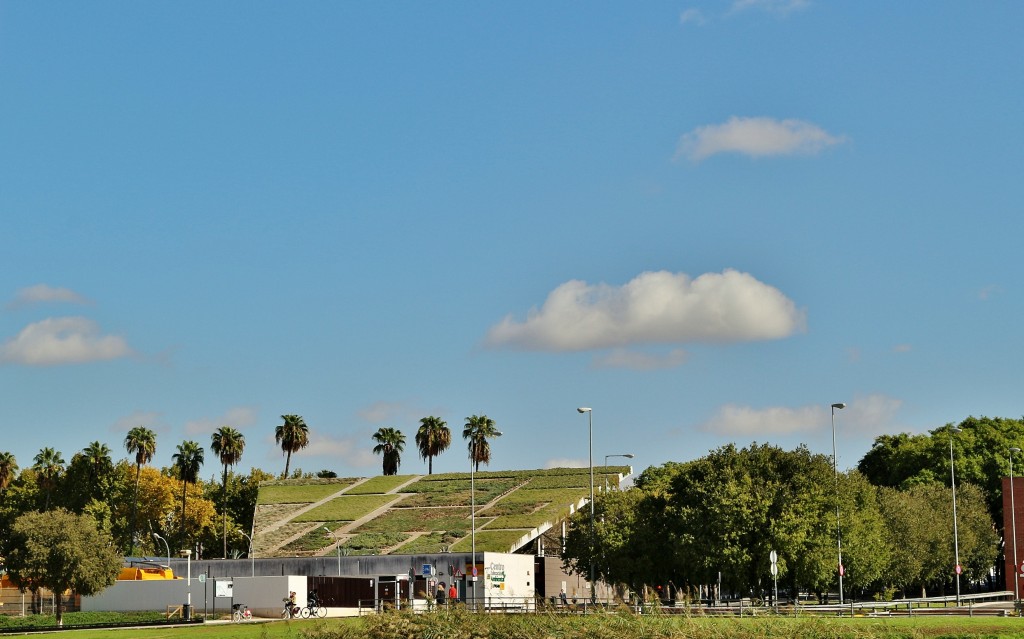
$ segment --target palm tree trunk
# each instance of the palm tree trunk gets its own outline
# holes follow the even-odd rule
[[[181,518],[179,547],[185,548],[186,534],[186,526],[185,528],[186,514],[187,481],[183,480],[182,510]]]
[[[224,466],[223,485],[223,501],[222,505],[223,515],[223,546],[224,552],[223,556],[226,560],[228,556],[227,553],[227,486],[226,486],[228,470],[228,466],[225,462]]]
[[[284,473],[283,479],[288,479],[288,475],[290,463],[291,450],[288,450],[286,454],[286,465]]]
[[[134,497],[132,505],[132,511],[130,533],[130,541],[129,539],[130,549],[128,555],[134,556],[135,542],[136,521],[138,497],[141,468],[141,463],[137,463],[137,468]]]

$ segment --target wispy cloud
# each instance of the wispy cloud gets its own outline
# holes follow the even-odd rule
[[[615,349],[609,353],[595,357],[591,364],[592,368],[600,369],[615,368],[621,368],[635,370],[653,370],[675,368],[686,362],[687,354],[683,349],[675,349],[665,354],[657,354],[633,351],[622,349]]]
[[[833,135],[816,125],[796,119],[778,120],[766,117],[733,117],[722,124],[701,126],[682,136],[677,148],[676,158],[682,157],[698,162],[714,155],[725,153],[736,153],[753,157],[792,155],[814,155],[828,147],[843,143],[845,137]]]
[[[986,286],[979,290],[977,296],[980,301],[987,301],[993,296],[1002,292],[1002,289],[998,285],[992,284]]]
[[[357,416],[368,423],[373,424],[382,424],[392,422],[405,422],[411,419],[417,420],[421,417],[415,409],[406,403],[393,401],[377,401],[357,411]]]
[[[138,410],[120,418],[110,426],[109,431],[113,433],[117,433],[126,434],[131,429],[138,426],[143,426],[152,430],[158,433],[165,433],[170,431],[169,425],[164,421],[162,413],[154,411],[144,411]]]
[[[309,445],[305,448],[293,454],[294,457],[307,458],[326,458],[343,462],[348,466],[363,468],[372,467],[380,464],[381,460],[365,443],[357,442],[356,438],[346,437],[336,438],[318,431],[311,431]],[[367,436],[366,441],[370,441]]]
[[[831,408],[827,405],[811,405],[793,408],[780,406],[760,408],[730,404],[721,407],[713,417],[698,427],[700,431],[734,437],[760,437],[776,435],[783,435],[827,429],[831,427]],[[843,412],[843,423],[845,429],[863,434],[886,432],[892,428],[895,417],[902,404],[901,400],[878,394],[858,396],[849,402]]]
[[[698,26],[702,26],[706,24],[707,20],[701,10],[697,8],[688,8],[680,13],[680,24],[682,25],[693,24]]]
[[[9,310],[37,304],[50,303],[66,303],[86,305],[93,303],[88,298],[68,288],[54,287],[44,284],[39,284],[18,291],[13,299],[6,305]]]
[[[786,14],[809,7],[811,3],[810,0],[734,0],[730,9],[730,13],[735,13],[750,10],[757,10],[779,14]]]
[[[893,347],[893,352],[898,353],[909,353],[912,349],[912,345],[903,343],[905,344],[898,344]]]
[[[46,319],[26,326],[19,334],[0,345],[0,363],[40,366],[75,364],[116,359],[128,356],[133,353],[123,337],[111,335],[102,335],[98,326],[94,321],[83,317],[63,317]]]
[[[546,461],[543,466],[544,469],[559,468],[581,468],[588,467],[589,465],[588,461],[584,459],[560,458],[554,458]]]
[[[185,426],[185,432],[190,435],[210,434],[223,426],[228,426],[241,430],[256,423],[258,416],[258,411],[255,407],[242,406],[231,408],[219,417],[207,418],[201,418],[187,422]]]
[[[577,280],[566,282],[551,292],[540,309],[531,309],[523,322],[508,316],[489,330],[485,343],[490,346],[540,351],[579,351],[642,344],[704,342],[732,342],[783,338],[804,329],[805,314],[779,290],[759,281],[749,274],[727,269],[721,273],[706,273],[692,280],[687,274],[662,271],[642,273],[624,286],[593,285]]]

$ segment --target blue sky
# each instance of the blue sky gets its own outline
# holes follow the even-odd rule
[[[167,466],[176,445],[191,438],[208,447],[213,428],[231,424],[247,436],[241,468],[284,469],[271,433],[284,413],[304,415],[312,441],[292,466],[358,476],[379,473],[370,435],[381,425],[400,428],[409,440],[401,472],[426,472],[412,441],[420,417],[439,415],[456,431],[454,448],[434,461],[435,472],[468,470],[461,428],[467,416],[486,412],[505,434],[493,444],[492,469],[587,464],[587,421],[575,408],[593,406],[595,456],[633,452],[635,468],[693,459],[722,444],[761,441],[831,453],[830,403],[848,403],[837,416],[840,467],[853,467],[879,433],[920,432],[973,415],[1021,417],[1024,298],[1018,249],[1022,230],[1024,4],[1016,2],[815,2],[808,0],[726,0],[702,2],[493,3],[9,2],[0,5],[0,416],[6,449],[25,467],[42,446],[54,446],[67,458],[96,439],[121,455],[126,430],[143,424],[159,434],[155,463]]]

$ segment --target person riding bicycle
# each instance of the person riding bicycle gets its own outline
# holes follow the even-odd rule
[[[321,605],[319,599],[317,591],[314,589],[309,591],[307,597],[307,607],[313,610],[317,609]]]
[[[290,617],[298,617],[300,612],[300,608],[297,604],[297,595],[295,591],[290,591],[289,596],[287,600],[287,604],[289,611]]]

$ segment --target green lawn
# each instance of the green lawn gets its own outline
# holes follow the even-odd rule
[[[398,495],[390,495],[370,494],[368,495],[343,495],[317,507],[297,517],[292,521],[299,522],[348,521],[354,521],[368,514],[377,508],[399,499]]]
[[[357,495],[362,494],[384,494],[393,489],[410,480],[415,475],[394,475],[390,476],[379,476],[371,478],[365,482],[353,488],[347,494]]]
[[[259,489],[258,504],[279,504],[283,503],[298,504],[313,503],[338,492],[352,484],[355,480],[343,480],[342,482],[329,484],[297,485],[264,485]]]

